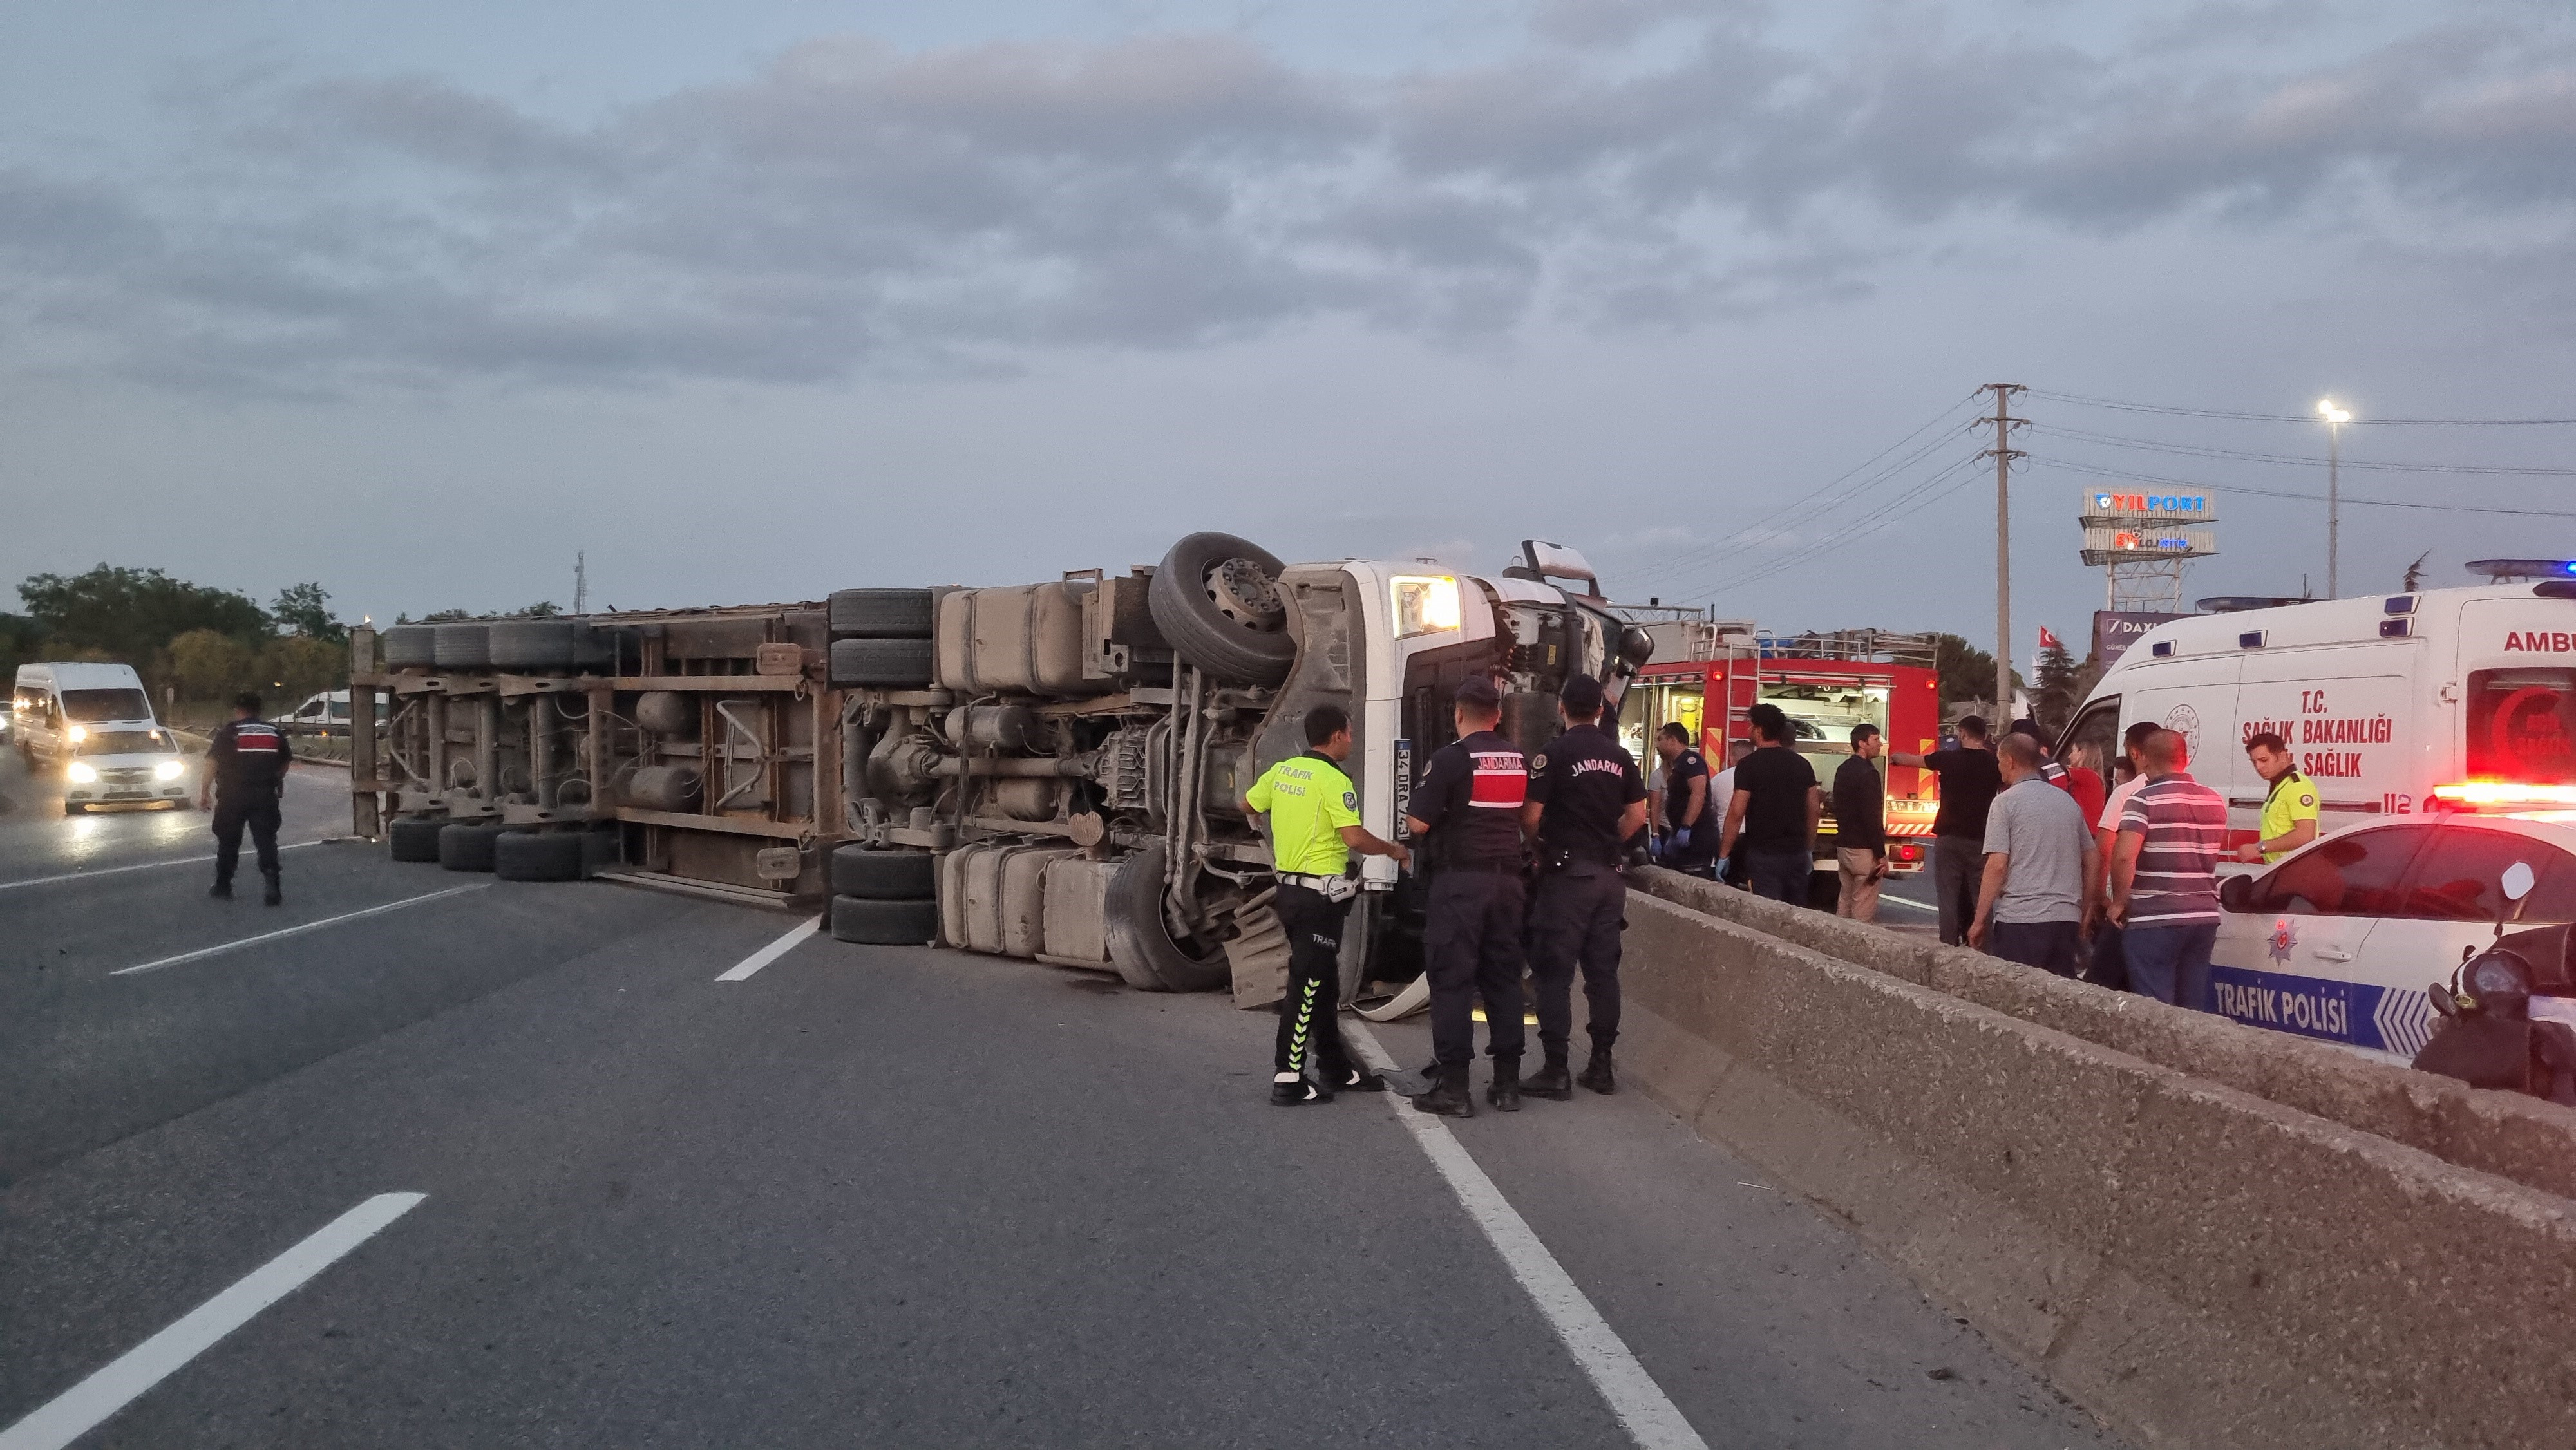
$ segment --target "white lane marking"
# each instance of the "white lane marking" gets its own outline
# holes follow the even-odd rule
[[[116,970],[108,975],[125,975],[160,969],[220,955],[261,943],[301,934],[345,922],[386,913],[416,904],[488,888],[493,883],[481,882],[396,901]]]
[[[1910,908],[1915,910],[1937,914],[1939,909],[1937,905],[1919,902],[1910,899],[1892,895],[1883,895],[1878,899],[1883,903],[1890,903]]]
[[[213,853],[208,854],[88,870],[0,883],[0,891],[57,883],[176,865],[205,863],[217,859]],[[280,845],[282,851],[324,844],[319,839]]]
[[[0,1450],[62,1450],[208,1348],[344,1256],[425,1199],[419,1192],[374,1195],[1,1433]]]
[[[1400,1094],[1388,1093],[1389,1104],[1566,1346],[1640,1450],[1708,1450],[1703,1440],[1527,1224],[1438,1117],[1415,1111]],[[1350,1034],[1374,1069],[1395,1071],[1395,1064],[1364,1024],[1352,1024]]]
[[[801,924],[714,979],[719,982],[743,981],[785,955],[799,944],[816,934],[824,919],[819,916]]]

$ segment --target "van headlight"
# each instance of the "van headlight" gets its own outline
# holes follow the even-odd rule
[[[166,781],[178,779],[184,774],[184,766],[181,761],[174,759],[159,763],[155,769],[155,778]]]
[[[67,767],[66,776],[69,781],[76,784],[95,784],[99,778],[97,770],[87,763],[75,761]]]
[[[76,744],[85,741],[88,737],[88,732],[84,726],[74,724],[69,727],[67,732],[69,741]]]

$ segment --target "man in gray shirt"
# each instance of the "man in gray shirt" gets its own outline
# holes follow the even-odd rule
[[[1997,764],[2006,788],[1995,797],[1988,815],[1983,875],[1968,944],[2000,957],[2069,977],[2075,975],[2080,924],[2090,910],[2099,873],[2097,848],[2073,796],[2049,784],[2040,774],[2043,757],[2035,738],[2009,734],[1997,745]]]

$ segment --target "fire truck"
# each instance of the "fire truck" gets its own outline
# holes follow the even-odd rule
[[[1654,641],[1654,651],[1627,692],[1620,715],[1621,742],[1651,767],[1654,735],[1666,723],[1679,722],[1692,731],[1713,770],[1724,770],[1726,741],[1751,738],[1745,715],[1757,702],[1778,705],[1787,716],[1796,737],[1792,747],[1809,760],[1826,792],[1827,813],[1820,829],[1810,903],[1830,911],[1838,894],[1830,781],[1851,752],[1850,730],[1863,722],[1879,726],[1892,750],[1925,755],[1938,748],[1940,708],[1933,642],[1926,636],[1865,629],[1778,635],[1693,610],[1650,605],[1621,610]],[[1930,771],[1889,765],[1883,756],[1879,764],[1886,782],[1888,855],[1891,874],[1914,874],[1925,868],[1937,801],[1937,782]]]

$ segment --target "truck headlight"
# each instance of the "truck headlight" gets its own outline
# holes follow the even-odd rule
[[[184,773],[184,765],[178,760],[173,759],[159,763],[155,769],[155,778],[166,781],[179,779]]]
[[[76,784],[94,784],[100,779],[97,770],[87,763],[75,761],[67,767],[66,776],[69,781]]]
[[[1399,637],[1457,629],[1461,622],[1459,587],[1456,578],[1447,576],[1398,576],[1391,580],[1392,603]]]
[[[67,732],[69,741],[76,744],[85,741],[88,737],[88,732],[84,726],[74,724],[69,727]]]

